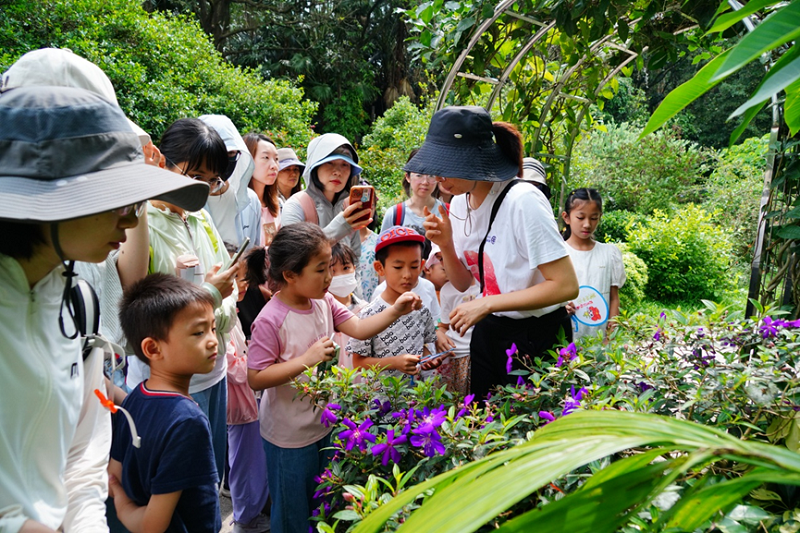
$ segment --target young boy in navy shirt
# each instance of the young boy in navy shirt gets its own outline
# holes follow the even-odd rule
[[[172,275],[151,274],[128,289],[121,303],[120,318],[123,330],[137,357],[150,366],[150,378],[139,385],[125,399],[123,406],[130,414],[141,439],[141,447],[133,446],[131,428],[123,416],[117,416],[109,466],[110,490],[119,519],[130,531],[217,532],[222,528],[217,493],[218,474],[216,470],[209,420],[189,395],[189,383],[193,374],[211,372],[219,355],[214,316],[214,299],[207,290]]]

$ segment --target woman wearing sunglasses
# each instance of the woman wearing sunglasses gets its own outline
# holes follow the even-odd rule
[[[210,215],[203,209],[191,211],[163,200],[152,200],[148,207],[151,252],[148,272],[175,274],[208,289],[218,302],[215,314],[217,335],[220,346],[228,346],[229,334],[236,320],[236,299],[234,280],[238,269],[234,264],[226,270],[221,269],[229,260],[223,240]],[[209,185],[210,195],[219,194],[224,184],[221,178],[228,166],[228,154],[225,144],[217,132],[199,119],[178,119],[164,133],[159,147],[164,157],[163,164],[167,170]],[[209,374],[195,375],[191,380],[189,392],[209,418],[218,472],[223,472],[226,447],[226,357],[218,357],[215,368]],[[129,358],[130,366],[126,385],[131,389],[149,377],[149,368],[137,358]]]

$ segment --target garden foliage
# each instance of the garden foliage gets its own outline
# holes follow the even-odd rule
[[[672,205],[699,201],[703,174],[708,171],[709,156],[707,151],[690,142],[681,139],[674,131],[663,131],[639,140],[640,129],[634,125],[612,123],[590,133],[576,145],[573,156],[572,175],[570,182],[572,187],[593,187],[600,191],[604,199],[604,207],[606,211],[623,209],[647,215],[657,209],[666,210]]]
[[[731,262],[731,244],[725,231],[713,223],[711,215],[698,206],[690,204],[670,214],[657,210],[645,225],[629,233],[629,250],[643,260],[648,268],[648,282],[646,292],[649,297],[661,301],[712,299],[721,297],[731,286],[730,266]]]
[[[297,383],[300,392],[319,404],[323,422],[332,427],[336,458],[319,480],[317,520],[319,532],[346,531],[405,492],[412,494],[380,519],[385,531],[397,530],[420,507],[449,514],[450,506],[435,496],[448,482],[431,493],[432,477],[449,472],[469,483],[471,470],[488,484],[493,475],[481,465],[503,465],[520,459],[536,447],[541,429],[552,421],[577,415],[575,432],[565,432],[557,447],[549,447],[534,470],[511,471],[497,488],[504,496],[484,499],[480,510],[458,506],[457,512],[469,514],[468,523],[438,530],[457,531],[492,530],[541,507],[545,514],[567,512],[558,501],[575,496],[580,503],[591,485],[628,480],[618,477],[623,469],[649,488],[627,494],[626,504],[614,513],[588,509],[596,523],[571,524],[569,531],[613,531],[631,520],[640,530],[661,531],[669,523],[707,530],[712,522],[741,527],[736,531],[752,531],[793,520],[780,514],[799,505],[789,493],[756,491],[765,478],[752,478],[743,493],[739,475],[755,474],[747,453],[784,464],[787,460],[800,469],[800,459],[785,450],[770,451],[760,443],[748,448],[748,439],[798,448],[798,380],[794,355],[798,347],[800,321],[790,322],[763,314],[748,320],[735,319],[728,311],[709,302],[704,310],[690,313],[668,312],[655,319],[641,315],[621,319],[608,345],[594,338],[533,360],[509,348],[508,358],[519,358],[527,370],[518,371],[517,385],[498,389],[484,407],[472,398],[453,397],[434,381],[403,381],[367,373],[362,381],[353,380],[353,373],[337,369],[320,379],[309,370],[309,382]],[[653,414],[717,428],[719,432],[635,417],[618,422],[619,431],[607,433],[609,426],[585,411],[609,411]],[[733,498],[696,506],[696,492],[724,483],[740,487]],[[692,454],[709,445],[728,449],[728,459],[716,465],[709,454],[699,460]],[[674,448],[625,452],[630,446],[663,445],[668,437],[677,443]],[[620,487],[601,494],[600,504],[612,505]],[[484,520],[475,518],[489,509],[501,509]],[[654,440],[649,431],[670,433]],[[596,422],[598,434],[590,433]]]
[[[632,252],[628,250],[627,245],[621,244],[619,246],[621,250],[626,276],[625,284],[619,290],[620,308],[629,310],[634,308],[646,298],[646,289],[649,279],[648,268],[645,262]]]
[[[187,17],[145,12],[140,3],[127,0],[111,0],[100,2],[89,0],[10,0],[0,9],[0,71],[4,70],[25,52],[44,47],[68,48],[100,66],[112,81],[121,107],[130,118],[146,130],[157,140],[169,124],[178,118],[212,114],[227,114],[241,131],[256,130],[270,133],[280,145],[294,146],[303,154],[311,135],[310,122],[317,105],[303,98],[303,92],[288,81],[266,81],[257,73],[231,66],[215,49],[197,22]]]
[[[433,111],[430,105],[420,108],[404,96],[398,99],[392,107],[381,117],[375,121],[369,134],[365,136],[359,151],[362,165],[365,169],[364,177],[379,191],[379,215],[404,197],[402,186],[404,175],[402,169],[406,162],[410,151],[421,146],[425,138]]]

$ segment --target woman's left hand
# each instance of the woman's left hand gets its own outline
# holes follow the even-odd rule
[[[409,291],[400,295],[394,303],[393,308],[401,315],[405,315],[411,312],[411,311],[421,309],[422,305],[420,296],[415,293]]]
[[[460,334],[459,335],[463,337],[467,330],[479,322],[488,315],[491,311],[485,298],[480,298],[468,302],[462,303],[450,313],[450,327]]]

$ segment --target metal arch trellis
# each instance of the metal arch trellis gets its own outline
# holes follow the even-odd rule
[[[537,19],[535,13],[520,13],[514,10],[518,0],[505,0],[495,7],[493,15],[479,24],[465,47],[461,51],[449,72],[441,89],[436,108],[441,109],[453,96],[453,89],[458,77],[474,83],[485,83],[493,86],[484,107],[490,111],[503,96],[503,91],[510,86],[512,73],[534,51],[536,45],[557,31],[555,20],[545,22]],[[573,64],[564,70],[548,87],[549,95],[541,106],[535,126],[529,140],[531,147],[543,146],[542,135],[549,132],[552,138],[550,114],[555,113],[554,109],[567,100],[579,102],[579,106],[571,125],[567,128],[562,153],[551,151],[532,151],[531,155],[544,160],[551,167],[558,170],[561,194],[559,204],[563,203],[565,184],[570,172],[571,154],[575,139],[581,134],[580,125],[585,118],[591,104],[596,102],[603,90],[615,77],[624,68],[637,58],[638,54],[617,41],[616,34],[612,33],[604,36],[591,44],[586,52]],[[490,77],[482,73],[469,72],[467,61],[472,51],[491,28],[505,15],[527,23],[531,26],[530,36],[507,62],[500,75],[496,77]],[[575,74],[580,73],[587,61],[602,58],[605,65],[612,56],[619,53],[626,56],[608,72],[594,89],[581,91],[570,88],[570,83],[575,81]],[[603,49],[609,51],[605,56],[598,53]],[[510,117],[514,123],[516,117]]]

